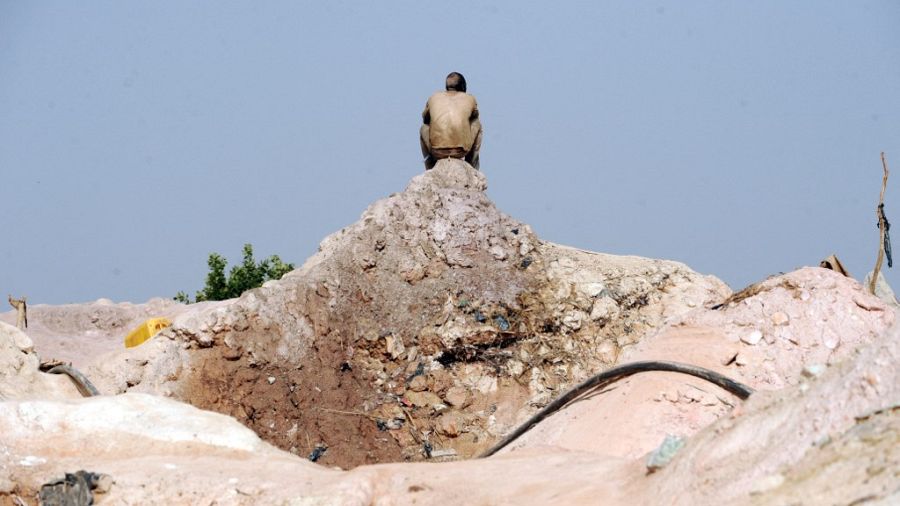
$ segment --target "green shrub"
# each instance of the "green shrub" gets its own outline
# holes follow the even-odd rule
[[[224,300],[237,297],[247,290],[259,287],[268,280],[280,279],[283,275],[294,269],[294,264],[282,262],[278,255],[273,255],[257,263],[253,255],[253,248],[251,244],[245,244],[243,248],[243,261],[238,265],[233,266],[226,277],[225,271],[228,261],[217,253],[210,253],[207,262],[209,269],[206,279],[205,287],[196,293],[195,302]],[[190,298],[185,292],[179,291],[173,299],[183,303],[191,303]]]

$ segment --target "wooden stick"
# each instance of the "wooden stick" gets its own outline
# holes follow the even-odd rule
[[[875,290],[876,284],[882,265],[885,252],[884,245],[886,230],[886,226],[883,212],[884,198],[889,172],[886,162],[884,152],[881,152],[881,158],[883,166],[883,179],[880,197],[879,205],[876,211],[880,233],[879,247],[876,262],[870,282],[869,286],[869,290],[871,294],[875,295]]]
[[[318,408],[314,408],[320,411],[336,414],[355,416],[365,417],[374,420],[378,420],[379,418],[373,415],[361,412],[355,411],[346,411],[320,407]]]

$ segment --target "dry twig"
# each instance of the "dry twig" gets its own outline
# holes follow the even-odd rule
[[[887,231],[887,221],[884,215],[883,209],[884,205],[884,196],[889,173],[885,157],[884,152],[881,152],[881,158],[883,166],[883,178],[879,204],[877,209],[878,223],[880,234],[879,247],[876,262],[869,285],[869,291],[874,295],[877,281],[882,265],[885,252],[885,239]]]

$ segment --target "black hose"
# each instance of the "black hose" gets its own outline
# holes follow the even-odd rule
[[[100,394],[97,388],[80,372],[68,365],[57,365],[46,372],[54,374],[64,374],[70,377],[78,390],[84,397],[99,396]]]
[[[713,383],[743,400],[748,398],[753,392],[751,388],[714,371],[700,367],[675,362],[661,361],[640,361],[617,366],[595,375],[571,389],[556,399],[530,418],[498,443],[477,458],[485,458],[494,454],[521,436],[547,417],[560,410],[584,393],[640,372],[659,371],[676,372],[691,375]]]

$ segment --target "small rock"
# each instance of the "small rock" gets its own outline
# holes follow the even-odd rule
[[[104,474],[100,474],[95,481],[96,489],[95,487],[95,492],[100,494],[107,493],[111,488],[114,483],[113,479],[110,475]]]
[[[618,304],[610,297],[601,297],[594,301],[590,314],[590,319],[594,321],[601,320],[608,320],[616,317],[619,312]]]
[[[583,312],[575,310],[570,312],[563,316],[562,322],[565,326],[574,331],[580,329],[585,315]]]
[[[436,405],[441,404],[441,399],[435,394],[429,391],[417,392],[408,390],[405,394],[405,398],[413,405],[417,407],[430,407]]]
[[[755,482],[750,492],[751,495],[757,495],[779,487],[784,483],[785,479],[783,475],[777,473],[760,479]]]
[[[437,426],[439,432],[444,435],[450,437],[457,437],[460,433],[460,428],[461,422],[459,417],[456,413],[450,412],[451,413],[446,413],[439,418]]]
[[[12,494],[15,490],[16,484],[7,478],[0,477],[0,494]]]
[[[523,239],[520,243],[519,254],[524,257],[534,249],[530,242],[526,239]]]
[[[439,278],[448,268],[446,264],[442,261],[438,259],[433,259],[426,267],[425,273],[427,277],[432,278]]]
[[[508,255],[505,249],[498,245],[490,247],[489,252],[494,258],[498,260],[502,260],[506,259]]]
[[[825,347],[831,350],[835,349],[839,346],[840,342],[840,337],[834,332],[827,328],[824,328],[822,336],[822,342]]]
[[[773,325],[780,326],[784,326],[788,324],[790,320],[789,316],[785,313],[781,311],[778,311],[771,316],[771,321]]]
[[[806,366],[805,366],[801,372],[801,375],[808,378],[815,378],[819,377],[824,373],[827,368],[827,366],[823,364],[811,364]]]
[[[221,350],[222,357],[227,360],[231,361],[239,359],[242,355],[242,348],[240,347],[232,348],[227,346],[223,346]]]
[[[13,340],[15,344],[22,352],[26,353],[30,353],[34,351],[34,347],[33,342],[30,337],[23,332],[19,331],[15,331],[13,334]]]
[[[267,379],[267,380],[270,385],[273,384],[276,380],[277,379],[273,376],[269,376]]]
[[[525,365],[520,361],[512,359],[508,361],[506,365],[508,374],[512,377],[516,378],[520,376],[524,373],[525,369]]]
[[[392,334],[385,336],[386,346],[386,351],[391,357],[395,359],[405,352],[405,348],[402,340],[399,336],[395,336]]]
[[[606,288],[605,284],[600,282],[588,282],[579,286],[579,291],[580,291],[587,296],[592,298],[597,297],[603,293]]]
[[[662,444],[649,455],[646,464],[647,472],[652,473],[666,466],[674,457],[677,453],[685,444],[682,438],[672,435],[666,435]]]
[[[747,344],[751,345],[755,345],[761,341],[763,337],[762,331],[758,330],[754,330],[748,334],[741,336],[740,340]]]
[[[411,390],[417,392],[421,392],[427,389],[428,385],[426,378],[422,375],[415,376],[409,383],[407,387]]]
[[[425,277],[425,267],[418,264],[413,264],[415,265],[408,266],[400,272],[401,277],[410,284],[414,284],[421,280]]]
[[[746,357],[740,353],[735,356],[734,362],[737,366],[741,366],[741,367],[745,366],[749,363]]]
[[[463,387],[459,386],[455,386],[448,389],[443,399],[450,405],[458,409],[466,406],[469,402],[469,396],[467,390]]]

